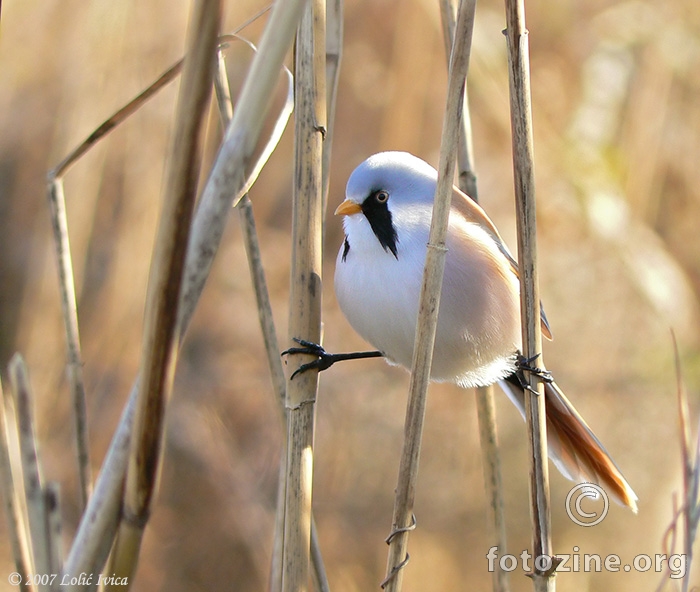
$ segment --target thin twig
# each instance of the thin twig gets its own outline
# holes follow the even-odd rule
[[[322,153],[323,133],[326,127],[325,54],[325,0],[313,0],[304,10],[297,34],[295,64],[295,171],[293,205],[292,250],[289,326],[289,341],[296,337],[319,343],[321,338],[322,246],[323,225],[322,196]],[[283,591],[294,592],[308,589],[310,554],[314,415],[318,376],[317,372],[306,372],[287,382],[286,395],[287,421],[287,467],[283,564]],[[290,373],[305,361],[303,356],[294,356],[289,363]]]
[[[57,165],[47,175],[50,184],[54,179],[61,179],[74,164],[98,142],[104,138],[113,130],[141,108],[145,103],[179,75],[184,61],[180,59],[172,65],[144,90],[117,111],[96,128],[93,132],[75,148]],[[271,5],[264,8],[237,28],[233,33],[222,35],[218,39],[222,45],[238,38],[238,33],[252,22],[271,9]]]
[[[59,282],[68,354],[67,367],[72,396],[79,484],[79,496],[78,503],[80,510],[84,510],[91,492],[92,480],[89,451],[86,396],[83,375],[83,366],[80,341],[76,294],[70,247],[63,182],[60,177],[49,175],[48,194],[54,239],[56,248],[59,276]]]
[[[60,488],[57,482],[48,482],[44,490],[44,503],[46,510],[46,531],[49,548],[49,555],[50,569],[49,574],[62,574],[63,570],[62,527],[62,519],[60,509]],[[50,583],[52,590],[62,590],[61,579],[56,578]]]
[[[14,558],[16,571],[20,574],[28,574],[33,573],[31,553],[29,547],[29,538],[22,510],[22,504],[18,496],[17,485],[14,478],[10,454],[10,426],[8,422],[6,410],[10,403],[9,396],[6,400],[0,383],[0,484],[8,525],[8,530]],[[19,587],[22,592],[26,592],[30,589],[23,576],[20,581]],[[15,433],[13,430],[13,442]]]
[[[159,78],[133,99],[106,120],[60,162],[48,175],[49,182],[63,176],[72,165],[76,162],[98,142],[125,120],[140,109],[143,104],[156,94],[166,85],[177,77],[182,67],[182,59],[167,69]]]
[[[323,148],[323,170],[322,174],[323,204],[324,220],[327,206],[330,176],[330,165],[333,141],[337,90],[339,81],[343,42],[344,25],[343,18],[343,0],[328,0],[326,4],[326,51],[325,55],[326,69],[326,82],[327,126]]]
[[[248,262],[255,293],[259,319],[261,326],[273,389],[286,431],[286,411],[284,403],[286,396],[286,382],[274,320],[262,260],[251,200],[247,194],[237,204]],[[281,454],[281,463],[278,482],[277,502],[270,569],[269,591],[279,591],[282,587],[282,552],[283,548],[286,464],[286,442],[283,438]],[[223,53],[218,51],[218,66],[215,73],[215,88],[220,117],[223,129],[227,129],[233,115],[233,103]]]
[[[700,483],[700,428],[698,432],[696,445],[694,452],[692,448],[690,418],[687,395],[683,378],[679,351],[675,333],[672,332],[672,337],[677,384],[677,399],[679,422],[679,432],[681,443],[681,451],[683,486],[682,504],[679,512],[675,513],[672,525],[675,534],[679,518],[683,518],[683,550],[685,565],[685,573],[682,584],[682,592],[687,592],[689,588],[692,563],[694,542],[700,520],[700,500],[698,496]]]
[[[182,69],[183,59],[180,59],[160,75],[155,81],[106,120],[73,150],[55,167],[48,174],[49,182],[62,177],[69,169],[73,165],[99,141],[128,118],[139,110],[145,103],[179,75]],[[243,23],[230,34],[221,36],[219,40],[223,44],[237,37],[239,32],[270,10],[273,5],[268,5]]]
[[[236,207],[238,211],[244,238],[244,242],[256,298],[257,307],[269,368],[276,397],[283,411],[284,407],[286,384],[283,366],[279,353],[280,349],[275,326],[271,303],[265,277],[260,248],[251,201],[247,194],[241,198]],[[223,128],[227,129],[233,117],[233,103],[223,55],[219,50],[217,67],[214,78],[217,102]],[[274,134],[266,151],[270,153],[275,149],[293,107],[293,96],[288,94],[288,100],[281,114],[277,127],[280,133]],[[283,67],[291,90],[293,81],[290,71]],[[258,50],[250,44],[253,49]]]
[[[316,592],[330,592],[330,587],[323,559],[321,552],[319,539],[314,516],[312,512],[311,519],[311,533],[310,555],[313,580]]]
[[[179,340],[177,318],[187,242],[193,213],[199,172],[200,130],[204,121],[212,85],[214,66],[213,60],[221,18],[221,0],[201,0],[195,6],[189,33],[177,108],[175,129],[163,191],[163,209],[156,239],[149,278],[143,335],[139,391],[130,446],[130,457],[126,476],[123,514],[113,552],[110,572],[120,578],[127,578],[128,584],[114,589],[128,589],[135,571],[142,538],[156,492],[162,457],[165,411],[170,394],[177,360]]]
[[[473,140],[468,95],[468,82],[466,83],[464,98],[464,107],[460,126],[458,146],[457,171],[458,184],[461,190],[478,203],[478,196],[477,179],[474,164]],[[458,0],[440,0],[440,5],[444,39],[448,66],[453,44],[457,13]]]
[[[493,525],[493,542],[498,548],[499,554],[503,555],[507,553],[506,528],[504,509],[502,472],[496,425],[496,413],[494,397],[494,386],[476,388],[476,394],[480,441],[485,484],[488,501],[488,510],[489,518]],[[510,589],[508,572],[498,563],[492,575],[493,592],[506,592]]]
[[[541,358],[542,349],[540,323],[540,303],[537,270],[535,189],[534,182],[534,147],[533,142],[529,66],[528,34],[525,25],[524,0],[506,0],[507,37],[509,70],[512,137],[518,237],[518,255],[520,274],[520,288],[523,356],[528,359],[538,359],[538,365],[543,366]],[[530,388],[525,390],[530,464],[530,495],[534,556],[552,556],[550,508],[545,406],[542,380],[533,373],[526,373]],[[534,569],[532,575],[535,591],[554,590],[555,586],[552,570],[547,574]]]
[[[488,500],[489,521],[492,526],[492,541],[498,548],[501,554],[507,553],[502,477],[493,386],[475,388],[485,489]],[[472,131],[468,95],[468,81],[465,89],[464,108],[458,142],[457,176],[460,189],[467,195],[478,202],[477,176],[474,169]],[[441,13],[448,63],[453,44],[457,7],[457,0],[440,0]],[[505,592],[509,590],[508,572],[499,563],[493,573],[493,592]]]
[[[275,520],[273,532],[273,546],[270,561],[269,588],[269,592],[281,592],[283,583],[284,524],[284,520],[286,503],[286,476],[287,472],[286,468],[287,456],[286,428],[287,422],[285,413],[285,436],[283,439],[280,451],[281,458],[279,471],[275,515]]]
[[[413,508],[426,399],[446,254],[445,240],[451,200],[457,143],[464,102],[464,92],[469,60],[475,8],[475,0],[465,0],[460,6],[456,27],[454,48],[451,55],[446,107],[443,125],[437,186],[421,292],[405,428],[405,437],[398,478],[386,575],[383,585],[393,592],[401,590],[404,567],[408,558],[406,550]]]
[[[28,523],[31,545],[32,567],[37,574],[49,574],[51,568],[50,553],[46,527],[47,523],[47,514],[44,495],[43,472],[39,462],[33,412],[33,395],[25,363],[20,354],[15,354],[9,364],[9,371],[15,397],[20,454]],[[38,584],[39,590],[48,590],[48,585]]]
[[[238,207],[247,255],[255,292],[258,312],[273,385],[280,411],[284,414],[284,403],[286,395],[286,382],[283,365],[279,352],[281,351],[277,337],[269,294],[266,283],[251,201],[246,195],[239,203]]]

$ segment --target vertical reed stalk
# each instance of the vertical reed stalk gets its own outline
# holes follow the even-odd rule
[[[10,427],[7,416],[7,409],[10,403],[3,392],[0,383],[0,485],[6,515],[8,523],[8,529],[16,570],[20,574],[32,573],[31,562],[32,562],[22,509],[22,502],[19,497],[17,485],[13,474],[10,453]],[[23,577],[19,587],[22,592],[30,590]]]
[[[25,362],[19,354],[15,354],[9,363],[9,371],[15,397],[16,419],[21,467],[24,489],[26,516],[30,554],[30,565],[34,574],[50,574],[52,550],[47,530],[48,516],[46,505],[43,472],[38,455],[33,410],[33,395]],[[41,582],[36,585],[40,591],[49,590],[48,584]]]
[[[130,456],[126,475],[124,505],[121,522],[114,547],[110,571],[120,578],[126,577],[129,584],[135,571],[142,538],[156,492],[162,457],[165,409],[171,392],[179,345],[178,306],[181,289],[187,243],[195,200],[199,166],[200,131],[207,108],[212,82],[215,51],[221,16],[221,4],[216,0],[202,0],[196,4],[189,31],[176,117],[176,125],[163,192],[163,208],[154,250],[147,295],[138,396],[130,445]]]
[[[428,383],[433,350],[446,252],[445,242],[452,192],[457,143],[464,104],[465,85],[468,67],[475,7],[475,0],[466,0],[460,5],[455,32],[455,44],[451,55],[446,107],[443,126],[438,173],[438,179],[420,300],[406,418],[404,446],[399,471],[391,533],[388,540],[390,545],[386,577],[381,586],[393,592],[401,590],[404,567],[408,559],[407,549],[408,537],[413,522],[412,518]]]
[[[89,454],[86,396],[84,382],[76,297],[67,223],[65,198],[61,179],[50,174],[48,192],[54,238],[56,248],[59,276],[59,283],[68,353],[67,368],[72,397],[79,485],[78,490],[79,494],[78,505],[82,512],[85,508],[91,491],[92,481]]]
[[[677,380],[677,399],[679,422],[683,484],[680,511],[674,512],[675,518],[668,530],[674,533],[678,529],[677,522],[681,519],[683,526],[683,535],[682,550],[685,560],[685,572],[681,586],[681,592],[689,592],[692,567],[694,542],[700,525],[700,429],[697,433],[695,446],[693,447],[691,436],[690,417],[687,394],[682,373],[681,360],[675,335],[672,331],[675,367]],[[660,590],[666,586],[663,581],[656,590]],[[670,553],[674,552],[672,543]]]
[[[496,412],[493,386],[475,388],[484,480],[488,506],[489,522],[492,526],[491,543],[496,545],[502,554],[507,552],[501,464],[497,430]],[[474,167],[472,132],[468,96],[468,83],[465,92],[465,102],[458,143],[458,172],[457,176],[460,189],[471,198],[478,202],[478,193],[477,178]],[[440,0],[441,13],[448,61],[453,46],[457,4],[455,0]],[[493,573],[493,592],[505,592],[509,591],[508,573],[498,564]]]
[[[295,68],[295,169],[292,238],[292,258],[289,329],[290,340],[296,337],[319,343],[321,338],[322,254],[323,209],[322,204],[322,144],[326,121],[325,61],[325,3],[320,0],[307,3],[297,34]],[[318,377],[316,372],[306,372],[288,381],[286,394],[287,420],[287,467],[283,571],[283,591],[288,592],[307,590],[309,581],[314,414]],[[304,356],[292,356],[290,371],[305,361]]]
[[[335,117],[336,99],[339,80],[344,28],[343,23],[344,14],[343,7],[343,0],[327,0],[326,7],[326,94],[328,127],[323,145],[323,177],[322,186],[324,194],[323,201],[324,220],[326,212],[330,175],[331,148],[332,150]]]
[[[63,570],[62,523],[60,508],[60,488],[57,482],[48,482],[44,489],[44,505],[46,509],[46,534],[48,542],[49,552],[49,574],[62,574]],[[55,579],[50,585],[52,590],[58,590],[62,588],[60,580]]]
[[[460,189],[478,203],[477,179],[474,164],[473,139],[468,97],[468,82],[465,88],[464,105],[460,126],[458,143],[457,176]],[[454,40],[458,4],[458,0],[439,0],[448,68]]]
[[[285,426],[287,422],[285,402],[286,396],[286,383],[274,319],[262,261],[252,204],[247,194],[241,199],[236,207],[239,213],[247,257],[256,299],[258,313],[273,386]],[[286,472],[286,442],[283,444],[280,477],[270,578],[270,590],[282,590],[282,555],[284,531],[285,488]],[[223,55],[218,51],[218,67],[215,74],[215,87],[223,129],[227,128],[233,116],[233,105]],[[315,522],[312,515],[311,530],[311,552],[314,575],[318,590],[324,591],[329,588],[317,537]]]
[[[534,162],[529,65],[528,33],[525,26],[524,0],[506,0],[507,39],[509,62],[509,76],[515,191],[518,237],[518,257],[519,261],[523,356],[528,359],[536,359],[538,365],[542,366],[541,356],[542,350],[540,323],[540,302],[537,269],[536,234],[536,212],[534,174]],[[545,406],[542,381],[534,373],[525,373],[532,390],[525,390],[526,413],[527,418],[530,466],[530,496],[533,537],[533,554],[535,558],[542,556],[552,557],[549,486]],[[553,572],[543,573],[534,568],[532,575],[535,591],[553,591],[555,587]]]

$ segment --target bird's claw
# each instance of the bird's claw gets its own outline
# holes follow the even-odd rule
[[[307,371],[316,368],[319,372],[327,369],[337,361],[337,356],[333,354],[329,354],[322,346],[316,343],[297,338],[292,339],[302,347],[293,347],[283,351],[281,354],[283,356],[288,355],[303,354],[315,356],[319,359],[301,365],[291,375],[290,380],[294,379],[294,377]]]
[[[524,372],[528,372],[538,377],[541,381],[549,384],[554,382],[551,372],[533,365],[533,363],[540,357],[540,353],[528,358],[519,353],[516,362],[516,375],[522,387],[523,388],[535,394],[539,393],[530,386],[529,382],[525,377]]]

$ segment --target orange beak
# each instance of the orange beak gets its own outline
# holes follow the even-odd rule
[[[334,212],[335,215],[352,215],[357,214],[362,212],[361,206],[355,202],[347,199],[342,202]]]

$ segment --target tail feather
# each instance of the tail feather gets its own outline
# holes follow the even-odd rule
[[[636,513],[638,498],[610,456],[584,420],[555,383],[546,383],[545,388],[545,401],[549,455],[561,473],[572,481],[597,483],[618,502],[629,507]],[[514,375],[499,383],[524,416],[525,412],[524,392],[517,379]]]

